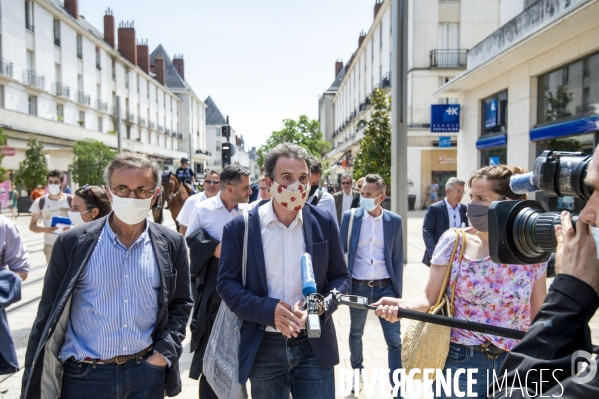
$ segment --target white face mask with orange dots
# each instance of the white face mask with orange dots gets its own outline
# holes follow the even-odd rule
[[[273,184],[270,189],[270,192],[273,198],[281,205],[290,211],[298,211],[302,209],[308,197],[307,188],[309,186],[297,182],[287,185],[282,185],[273,180]]]

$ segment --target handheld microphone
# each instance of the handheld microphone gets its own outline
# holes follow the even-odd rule
[[[302,282],[302,293],[306,298],[306,307],[308,314],[306,323],[308,335],[309,338],[319,338],[321,334],[320,314],[321,314],[324,307],[324,298],[316,290],[316,284],[315,282],[311,256],[309,253],[304,253],[300,259]]]
[[[542,191],[538,186],[538,178],[536,178],[534,172],[527,172],[529,173],[515,175],[511,176],[509,185],[512,191],[516,194],[526,194],[531,192]]]

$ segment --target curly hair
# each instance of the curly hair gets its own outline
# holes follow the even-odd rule
[[[527,173],[526,169],[520,166],[515,166],[499,165],[497,166],[485,166],[475,171],[471,176],[468,182],[468,187],[472,188],[472,182],[476,179],[484,179],[493,183],[493,192],[500,196],[503,199],[509,198],[513,200],[520,199],[527,199],[527,194],[515,194],[511,189],[509,184],[511,176],[521,174]]]

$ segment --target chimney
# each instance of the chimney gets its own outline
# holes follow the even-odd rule
[[[118,51],[133,64],[137,66],[137,60],[136,41],[134,25],[133,21],[130,23],[128,21],[119,23],[118,34]]]
[[[150,63],[148,43],[147,39],[144,41],[143,39],[138,42],[137,47],[137,65],[145,72],[149,74],[150,70]]]
[[[366,33],[362,30],[360,33],[359,39],[358,42],[358,47],[359,49],[366,36]]]
[[[173,59],[173,64],[179,74],[183,80],[185,80],[184,71],[184,61],[182,53],[181,55],[175,55]]]
[[[153,71],[156,75],[155,79],[160,83],[165,86],[165,61],[162,55],[158,54],[155,58],[153,67]]]
[[[64,7],[67,12],[72,15],[75,19],[79,19],[78,8],[78,0],[64,0]]]
[[[343,62],[341,59],[337,59],[335,63],[335,78],[336,78],[343,68]]]
[[[375,19],[382,5],[383,0],[376,0],[374,7],[374,17]]]
[[[106,43],[108,43],[111,47],[115,48],[115,24],[114,20],[113,11],[108,8],[105,14],[104,19],[104,39]]]

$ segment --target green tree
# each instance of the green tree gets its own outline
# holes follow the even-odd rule
[[[565,85],[557,86],[555,94],[550,92],[544,97],[550,107],[547,111],[547,119],[550,121],[565,117],[573,115],[567,109],[569,105],[573,100],[573,92],[568,92]]]
[[[0,181],[4,181],[8,179],[8,175],[7,177],[8,172],[5,168],[1,166],[2,160],[4,156],[0,154]],[[5,133],[3,127],[0,127],[0,147],[4,146],[6,143],[8,135]]]
[[[45,185],[47,180],[47,175],[49,171],[45,156],[43,152],[43,145],[36,139],[30,139],[28,143],[28,148],[25,154],[25,158],[19,165],[19,170],[16,175],[15,181],[17,185],[24,187],[29,193],[39,185]]]
[[[375,173],[381,176],[386,182],[388,194],[390,189],[391,165],[391,133],[392,129],[390,117],[391,109],[391,104],[390,100],[381,89],[376,88],[372,96],[373,111],[367,125],[364,129],[364,137],[361,142],[360,148],[354,160],[353,167],[353,175],[356,180],[370,173]]]
[[[320,158],[327,153],[331,149],[331,145],[327,141],[323,140],[323,136],[321,131],[319,122],[315,120],[311,120],[305,115],[301,115],[297,121],[292,119],[285,119],[283,122],[283,128],[279,131],[273,131],[266,143],[257,150],[257,163],[263,166],[264,158],[270,149],[281,143],[287,143],[296,144],[304,148],[309,153]]]
[[[81,185],[87,184],[101,186],[104,184],[103,179],[103,172],[106,166],[117,153],[102,142],[91,139],[86,139],[81,141],[77,141],[73,147],[74,161],[69,167],[75,182]]]

